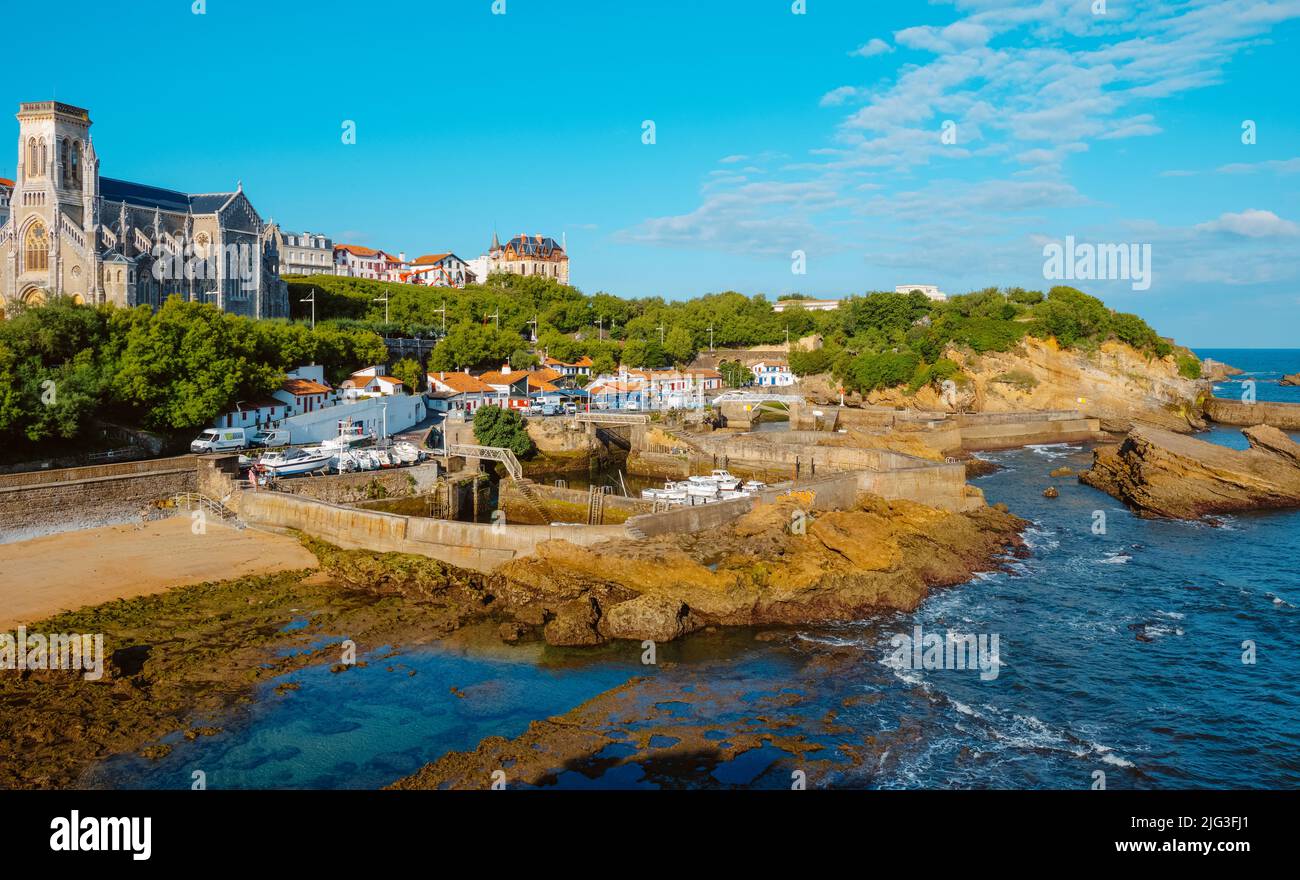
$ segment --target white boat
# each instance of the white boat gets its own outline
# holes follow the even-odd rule
[[[412,465],[418,463],[421,457],[420,450],[414,444],[407,442],[398,442],[391,447],[390,454],[395,456],[401,464],[408,465]]]
[[[740,479],[732,475],[726,469],[713,469],[708,479],[712,480],[718,487],[722,491],[735,491],[741,483]]]
[[[257,469],[278,477],[298,475],[318,471],[329,465],[334,454],[319,448],[309,448],[289,447],[283,450],[266,453],[257,460]]]
[[[767,489],[767,484],[761,481],[753,480],[747,480],[742,484],[741,489],[747,493],[757,493]]]

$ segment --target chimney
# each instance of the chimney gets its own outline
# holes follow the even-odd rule
[[[501,367],[501,373],[504,375],[511,375],[511,367],[508,361]]]

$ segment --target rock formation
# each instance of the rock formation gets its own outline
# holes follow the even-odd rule
[[[1279,381],[1279,385],[1288,386],[1300,386],[1300,373],[1293,373],[1295,374],[1284,375]]]
[[[865,496],[854,509],[819,513],[815,518],[799,513],[799,498],[791,496],[777,503],[761,505],[728,526],[707,533],[668,535],[647,540],[618,540],[584,548],[559,540],[540,544],[536,554],[509,562],[494,573],[498,612],[509,610],[517,619],[538,628],[549,644],[589,646],[613,638],[666,641],[708,625],[792,624],[851,620],[880,610],[914,610],[934,586],[960,584],[977,572],[998,567],[994,557],[1019,544],[1020,519],[991,507],[953,514],[912,502]]]
[[[1162,516],[1189,519],[1217,513],[1300,506],[1300,447],[1280,430],[1260,424],[1243,430],[1251,448],[1235,450],[1159,429],[1144,427],[1134,428],[1121,444],[1095,449],[1093,467],[1080,476],[1080,481],[1115,496],[1146,517]]]

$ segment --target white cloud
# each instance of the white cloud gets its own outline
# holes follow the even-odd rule
[[[837,106],[841,105],[851,98],[857,95],[858,91],[855,87],[849,86],[842,86],[834,89],[823,95],[818,104],[823,107]]]
[[[885,41],[879,38],[873,38],[848,54],[860,57],[872,57],[877,55],[890,53],[895,50]]]
[[[1215,220],[1196,225],[1196,230],[1206,232],[1218,232],[1253,238],[1280,237],[1290,237],[1300,235],[1300,224],[1279,217],[1271,211],[1254,209],[1248,209],[1239,213],[1225,213]]]
[[[920,26],[903,29],[894,34],[895,40],[898,44],[907,47],[941,54],[953,52],[987,44],[993,33],[983,25],[963,20],[941,28],[929,26]]]
[[[1216,169],[1217,173],[1228,174],[1244,174],[1264,171],[1282,174],[1289,174],[1300,173],[1300,157],[1284,160],[1269,160],[1252,163],[1235,163],[1223,165]]]

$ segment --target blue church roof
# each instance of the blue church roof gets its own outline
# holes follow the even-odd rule
[[[136,206],[183,213],[208,214],[214,213],[236,193],[220,193],[193,195],[171,190],[100,176],[100,192],[103,199],[125,203]]]

